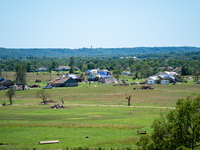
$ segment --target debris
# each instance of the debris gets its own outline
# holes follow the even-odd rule
[[[39,79],[35,80],[35,82],[41,82],[41,80],[37,80]]]
[[[64,108],[63,104],[55,104],[55,105],[51,107],[51,108],[55,109]]]
[[[137,134],[146,134],[146,130],[137,130]]]
[[[150,90],[148,89],[153,89],[155,88],[149,85],[145,85],[140,88],[141,89],[145,89]]]

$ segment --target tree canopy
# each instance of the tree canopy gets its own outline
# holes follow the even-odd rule
[[[153,131],[150,135],[146,135],[141,137],[141,138],[137,143],[143,150],[154,149],[158,150],[169,149],[176,149],[182,147],[188,148],[189,149],[193,149],[199,146],[200,146],[200,96],[193,98],[191,96],[184,99],[179,99],[176,104],[176,109],[170,111],[166,118],[165,117],[161,115],[161,118],[155,120],[152,125]]]

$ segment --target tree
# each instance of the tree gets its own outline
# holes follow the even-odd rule
[[[71,66],[69,72],[70,73],[74,73],[73,66]]]
[[[142,146],[142,149],[154,149],[158,150],[167,149],[177,149],[181,147],[185,147],[191,149],[193,149],[199,146],[200,146],[199,142],[200,142],[200,110],[200,96],[193,98],[191,96],[184,99],[179,99],[176,104],[176,109],[170,111],[166,118],[165,118],[161,114],[161,118],[155,120],[152,125],[153,131],[150,136],[142,136],[140,140],[137,143],[137,145]]]
[[[22,90],[24,90],[24,87],[26,83],[26,69],[25,65],[24,65],[21,63],[17,63],[17,65],[15,67],[16,75],[15,73],[16,79],[16,84],[18,85],[22,85]]]
[[[93,62],[89,62],[91,63],[88,63],[88,69],[94,69],[95,68],[95,64]]]
[[[112,72],[115,78],[119,78],[120,74],[121,76],[121,71],[119,70],[115,70]]]
[[[27,72],[31,72],[31,65],[29,61],[26,68]]]
[[[128,106],[130,106],[130,103],[132,94],[130,95],[124,94],[126,95],[126,99],[128,99]]]
[[[69,66],[74,66],[75,60],[76,59],[72,56],[71,58],[70,56],[70,61]]]
[[[45,91],[47,90],[43,89],[40,89],[39,91],[38,89],[36,93],[35,93],[38,98],[42,99],[44,104],[46,104],[47,100],[48,96],[49,98],[49,93]]]
[[[12,99],[15,94],[16,90],[13,88],[11,88],[7,90],[5,94],[7,94],[5,95],[9,98],[10,104],[11,106],[12,104]]]
[[[87,64],[84,64],[82,67],[82,72],[88,71],[86,70],[88,69]]]
[[[58,67],[58,63],[54,60],[53,59],[52,66],[52,70],[56,71],[55,70],[55,68]]]

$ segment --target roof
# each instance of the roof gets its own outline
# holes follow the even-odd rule
[[[0,82],[4,80],[3,78],[0,78]]]
[[[77,79],[78,77],[74,74],[66,74],[66,76],[68,76],[72,78],[73,79]]]
[[[84,73],[88,73],[92,70],[88,70]]]
[[[101,70],[104,72],[109,72],[109,70],[105,69]]]
[[[158,80],[158,77],[156,76],[151,76],[146,79],[147,80]]]
[[[8,81],[13,82],[10,80],[2,80],[0,83],[4,83]]]
[[[105,72],[98,72],[100,76],[101,75],[107,75],[107,73]]]
[[[70,67],[68,66],[59,66],[59,67],[55,69],[70,69]]]
[[[48,84],[52,84],[59,83],[61,84],[65,82],[71,78],[72,77],[65,76],[67,77],[60,77],[49,82],[48,83]]]

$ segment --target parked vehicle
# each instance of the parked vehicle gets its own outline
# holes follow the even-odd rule
[[[30,88],[38,87],[38,85],[34,84],[29,86],[31,87]]]
[[[44,89],[52,89],[52,86],[46,85],[48,86],[41,87]]]

